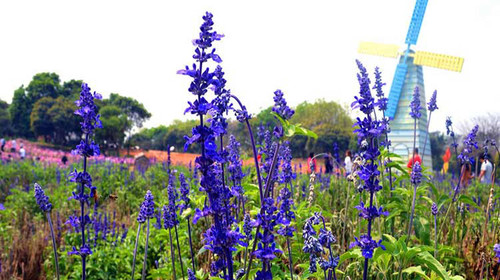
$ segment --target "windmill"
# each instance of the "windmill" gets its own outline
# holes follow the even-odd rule
[[[399,60],[392,83],[388,99],[388,105],[385,113],[391,120],[391,131],[389,135],[392,145],[392,151],[404,158],[408,159],[413,147],[413,133],[414,125],[413,120],[409,115],[409,106],[413,93],[414,88],[418,86],[420,90],[420,96],[423,109],[421,118],[417,122],[417,134],[416,146],[419,150],[419,153],[424,156],[424,165],[428,167],[432,167],[431,151],[430,144],[426,145],[426,151],[422,151],[427,133],[427,114],[424,83],[422,66],[428,66],[453,71],[460,72],[462,68],[464,60],[463,58],[452,56],[421,51],[413,51],[410,45],[416,45],[428,1],[429,0],[417,0],[413,13],[405,41],[406,49],[401,51],[398,45],[364,42],[360,43],[358,51],[360,53],[395,58]]]

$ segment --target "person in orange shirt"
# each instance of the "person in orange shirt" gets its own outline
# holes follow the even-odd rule
[[[422,165],[422,161],[420,156],[419,155],[418,147],[414,149],[414,154],[410,159],[407,165],[408,168],[411,169],[413,168],[414,162],[418,162],[421,166]]]

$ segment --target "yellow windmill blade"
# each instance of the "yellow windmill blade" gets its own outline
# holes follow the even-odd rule
[[[416,51],[414,55],[414,64],[419,65],[428,66],[452,71],[461,72],[464,61],[464,58],[453,56],[433,53],[420,51]]]
[[[363,54],[367,54],[380,56],[397,58],[397,57],[399,53],[399,46],[397,45],[389,44],[385,44],[369,42],[361,42],[359,45],[358,52]]]

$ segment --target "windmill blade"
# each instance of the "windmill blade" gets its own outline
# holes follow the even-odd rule
[[[417,0],[415,6],[409,27],[406,38],[405,43],[415,45],[417,41],[422,23],[426,8],[428,1],[429,0]]]
[[[369,42],[361,42],[358,49],[358,53],[374,55],[380,56],[397,58],[397,57],[399,53],[399,47],[398,45]]]
[[[452,71],[461,72],[464,61],[464,58],[452,56],[421,51],[417,51],[414,55],[414,64],[419,65],[428,66]]]
[[[390,119],[394,119],[402,89],[405,81],[408,65],[404,63],[399,63],[396,68],[396,70],[391,87],[388,99],[387,109],[385,113]]]

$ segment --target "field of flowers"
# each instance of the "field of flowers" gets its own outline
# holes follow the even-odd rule
[[[316,137],[315,133],[289,121],[295,111],[286,104],[284,93],[277,89],[273,95],[275,126],[266,131],[253,132],[243,96],[237,97],[227,89],[220,58],[213,45],[224,37],[213,30],[213,16],[206,12],[198,39],[194,40],[194,64],[178,72],[191,80],[186,96],[191,98],[186,112],[195,116],[200,122],[185,139],[187,145],[200,145],[202,153],[188,165],[173,165],[170,159],[151,165],[147,170],[135,171],[128,160],[107,160],[100,156],[99,145],[93,141],[94,130],[103,129],[94,100],[101,98],[84,83],[75,113],[81,117],[82,141],[73,152],[68,165],[59,165],[61,153],[54,160],[2,158],[0,169],[0,279],[328,279],[500,279],[499,204],[500,193],[497,186],[474,182],[467,187],[461,185],[457,176],[436,174],[416,162],[411,169],[389,150],[389,122],[384,115],[386,104],[380,71],[376,68],[372,85],[367,69],[358,61],[360,91],[353,99],[352,108],[361,112],[354,129],[359,139],[351,174],[315,172],[303,173],[304,167],[293,163],[288,140],[297,135]],[[498,153],[496,142],[488,141],[480,147],[476,141],[477,126],[457,145],[450,118],[446,126],[460,170],[464,170],[476,154],[491,151]],[[249,140],[253,145],[252,166],[243,165],[236,139],[226,134],[227,118],[230,113],[247,126]],[[411,105],[411,117],[417,120],[425,106],[431,112],[437,109],[435,93],[428,104],[420,104],[417,87]],[[332,159],[336,166],[342,166],[337,152]]]

